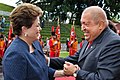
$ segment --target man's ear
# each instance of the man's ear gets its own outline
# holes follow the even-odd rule
[[[99,23],[99,29],[102,30],[104,25],[104,23],[105,22],[101,21]]]

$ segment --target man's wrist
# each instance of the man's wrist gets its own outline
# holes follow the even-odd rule
[[[61,77],[65,76],[64,71],[62,70],[56,70],[54,74],[54,77]]]

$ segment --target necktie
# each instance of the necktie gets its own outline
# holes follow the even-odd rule
[[[92,43],[93,42],[89,42],[85,51],[86,52],[90,47]]]
[[[90,47],[92,43],[92,41],[90,42],[89,43],[87,47],[90,48]]]

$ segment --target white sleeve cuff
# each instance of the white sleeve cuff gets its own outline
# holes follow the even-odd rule
[[[48,66],[50,66],[50,57],[48,57]]]

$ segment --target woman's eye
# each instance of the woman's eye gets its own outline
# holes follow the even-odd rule
[[[40,25],[37,25],[37,27],[40,27]]]

